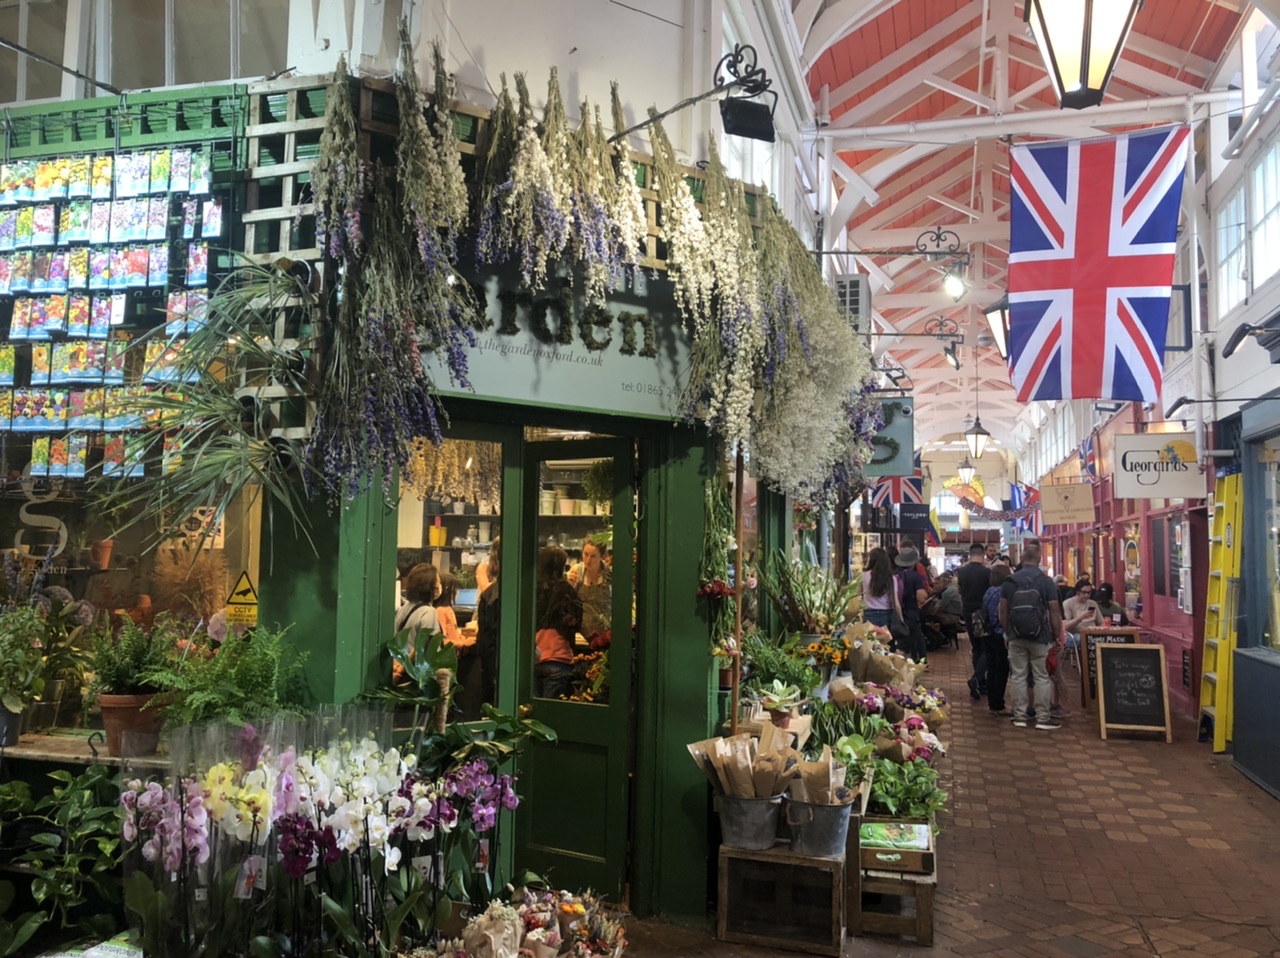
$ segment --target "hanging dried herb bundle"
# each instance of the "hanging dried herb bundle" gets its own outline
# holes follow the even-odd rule
[[[411,227],[402,219],[389,172],[378,168],[374,174],[374,229],[363,268],[346,275],[342,300],[354,307],[339,309],[329,331],[314,431],[307,460],[325,478],[332,500],[351,502],[371,489],[374,476],[380,476],[384,494],[390,494],[396,469],[407,463],[414,440],[423,436],[440,443],[443,413],[421,363],[416,318],[422,306],[419,298],[421,267]]]
[[[514,244],[510,222],[503,219],[503,208],[506,196],[512,188],[511,170],[514,159],[519,132],[523,127],[523,119],[518,116],[507,85],[506,74],[500,76],[501,90],[497,103],[490,117],[487,146],[479,160],[476,189],[476,234],[475,257],[477,263],[494,265],[506,261]]]
[[[362,219],[367,188],[367,172],[359,157],[356,120],[352,111],[350,89],[345,57],[341,57],[326,93],[326,118],[316,162],[311,173],[311,189],[316,211],[317,244],[329,258],[338,261],[350,260],[361,253],[365,240]]]
[[[648,234],[648,226],[644,202],[637,183],[635,166],[630,157],[630,152],[624,139],[619,141],[614,148],[614,188],[610,193],[610,217],[616,231],[616,241],[620,249],[622,263],[631,266],[638,265],[641,250]],[[615,133],[620,133],[627,128],[617,82],[611,82],[612,117]],[[603,141],[603,131],[599,135]]]
[[[618,243],[619,235],[611,218],[608,197],[615,185],[609,150],[604,140],[602,128],[598,122],[593,123],[590,103],[584,100],[581,109],[581,121],[573,141],[572,174],[572,223],[570,251],[582,278],[584,300],[589,304],[604,303],[607,292],[620,277],[623,251]]]

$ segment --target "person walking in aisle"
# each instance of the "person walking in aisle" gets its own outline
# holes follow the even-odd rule
[[[987,697],[989,712],[995,716],[1006,712],[1005,697],[1009,674],[1009,662],[1004,631],[1000,617],[1000,603],[1003,586],[1011,575],[1009,566],[997,563],[991,570],[990,585],[984,595],[981,616],[987,631],[984,643]]]
[[[970,641],[973,672],[968,681],[971,698],[978,699],[987,693],[985,643],[985,630],[975,638],[974,616],[982,614],[983,599],[990,585],[991,571],[985,564],[986,548],[983,544],[974,542],[969,549],[969,561],[960,567],[956,576],[963,607],[963,617]]]
[[[905,645],[897,650],[918,662],[926,661],[926,645],[920,617],[920,607],[929,599],[926,584],[917,567],[920,561],[919,554],[914,547],[906,546],[898,554],[894,561],[899,570],[896,576],[902,617],[909,631],[910,635]]]
[[[1014,712],[1012,721],[1016,727],[1028,726],[1028,674],[1033,675],[1035,690],[1033,705],[1037,711],[1036,728],[1055,729],[1062,727],[1050,714],[1052,686],[1046,664],[1049,650],[1062,629],[1062,616],[1055,582],[1040,569],[1041,545],[1039,539],[1028,539],[1023,543],[1020,568],[1003,584],[1000,605],[1000,621],[1006,637],[1010,663]]]
[[[865,621],[882,628],[888,628],[890,612],[896,605],[896,594],[893,565],[885,548],[877,547],[868,552],[866,568],[861,577],[863,612]]]

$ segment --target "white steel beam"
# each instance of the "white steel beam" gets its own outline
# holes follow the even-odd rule
[[[825,0],[800,0],[792,13],[797,32],[802,48],[810,32]]]
[[[984,213],[949,197],[935,193],[929,193],[926,198],[931,201],[965,215],[975,220],[980,218]],[[962,175],[969,176],[968,172],[963,172]]]
[[[996,104],[991,98],[953,82],[936,76],[927,76],[921,79],[924,84],[950,94],[958,99],[988,110],[994,112]]]
[[[1209,78],[1217,66],[1214,62],[1180,49],[1164,42],[1136,32],[1131,32],[1126,42],[1126,48],[1160,61],[1174,67],[1179,67],[1184,71],[1204,79]]]
[[[920,86],[924,77],[945,72],[967,56],[976,54],[979,48],[979,31],[973,30],[962,38],[903,75],[841,115],[827,130],[846,129],[891,107],[894,103]]]
[[[824,52],[862,23],[873,19],[894,6],[899,0],[835,0],[819,14],[807,36],[804,49],[805,61],[812,66]]]

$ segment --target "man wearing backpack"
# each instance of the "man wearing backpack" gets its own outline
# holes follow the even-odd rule
[[[1023,543],[1020,568],[1003,584],[999,610],[1000,620],[1005,634],[1010,663],[1014,726],[1024,728],[1028,726],[1028,671],[1034,677],[1036,728],[1057,729],[1061,726],[1050,714],[1051,684],[1045,661],[1054,638],[1062,632],[1062,617],[1057,588],[1053,580],[1040,570],[1041,546],[1038,539],[1028,539]]]

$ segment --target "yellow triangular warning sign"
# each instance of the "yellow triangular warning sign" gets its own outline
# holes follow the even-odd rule
[[[248,576],[247,572],[242,572],[226,601],[226,606],[256,606],[258,602],[257,592]]]

